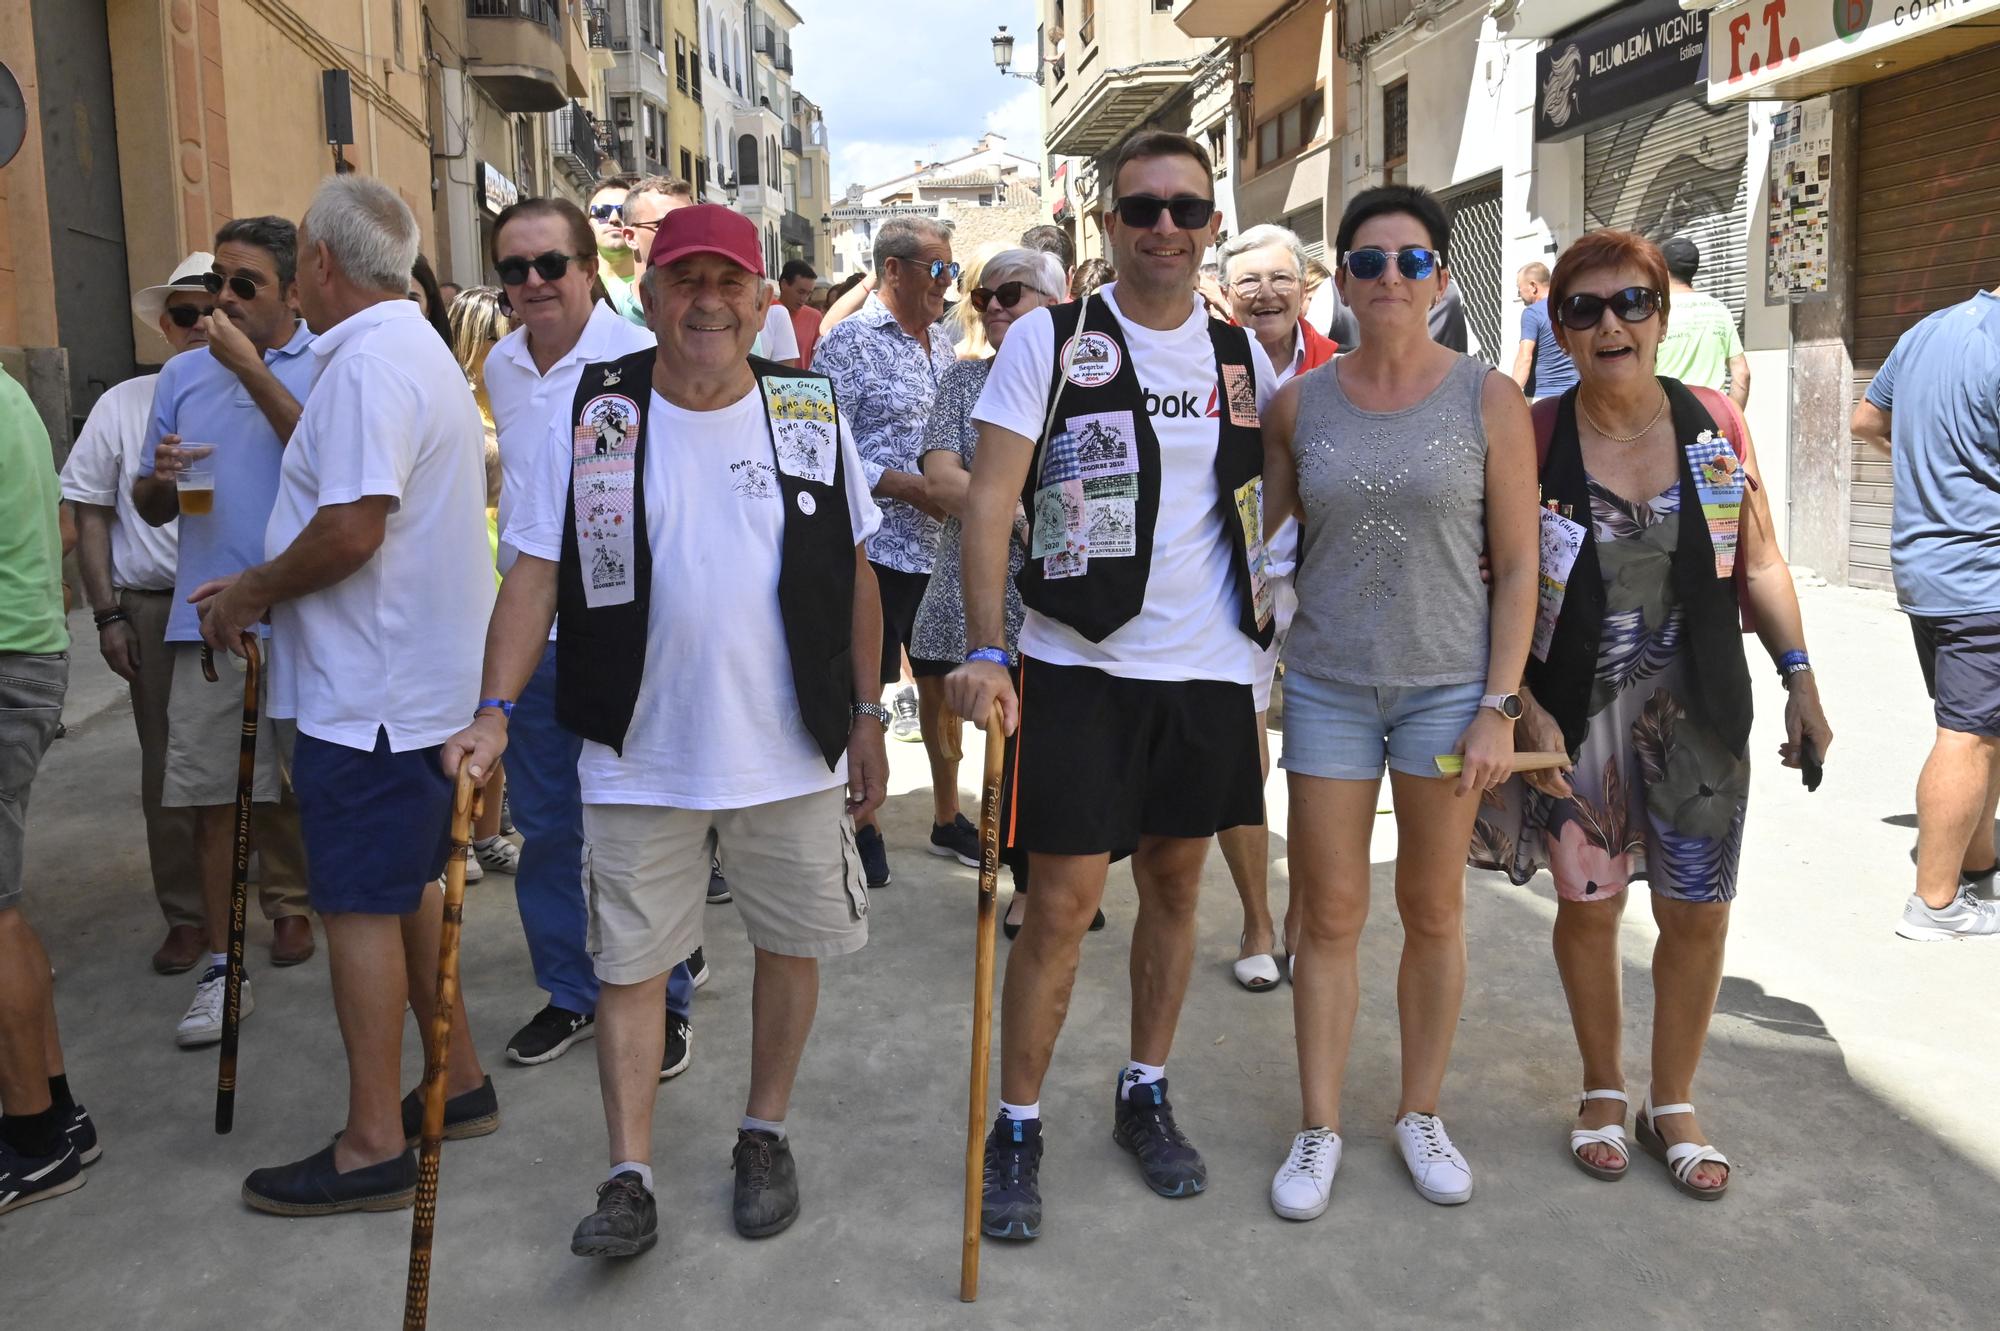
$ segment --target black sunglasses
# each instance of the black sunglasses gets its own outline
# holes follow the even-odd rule
[[[1598,326],[1607,307],[1624,323],[1640,323],[1652,318],[1660,309],[1660,293],[1653,289],[1635,286],[1620,290],[1607,297],[1589,293],[1578,293],[1567,296],[1558,307],[1558,320],[1572,331],[1588,331]]]
[[[182,329],[190,329],[200,320],[215,311],[213,306],[199,307],[190,305],[168,307],[165,312],[174,325]]]
[[[525,284],[530,268],[546,282],[557,282],[565,276],[573,256],[564,252],[550,251],[528,258],[513,255],[496,261],[494,269],[505,286],[519,286]]]
[[[1167,199],[1147,195],[1122,196],[1116,203],[1116,211],[1122,225],[1148,231],[1156,226],[1163,212],[1170,212],[1175,227],[1184,230],[1194,230],[1207,225],[1216,212],[1215,201],[1197,196],[1183,195]]]
[[[610,203],[589,205],[589,215],[592,220],[604,222],[622,218],[622,204]]]
[[[202,275],[203,288],[211,295],[220,295],[225,285],[239,300],[250,301],[257,299],[262,284],[245,275],[228,276],[212,271]]]
[[[984,313],[996,299],[1003,308],[1011,310],[1018,305],[1026,294],[1044,295],[1039,290],[1019,281],[1011,281],[994,288],[978,287],[969,292],[969,298],[976,311]]]
[[[1438,253],[1424,247],[1410,247],[1395,251],[1370,247],[1350,251],[1343,260],[1351,276],[1359,280],[1370,281],[1378,279],[1386,272],[1389,260],[1394,257],[1399,272],[1404,279],[1412,281],[1422,280],[1431,276],[1439,264]]]

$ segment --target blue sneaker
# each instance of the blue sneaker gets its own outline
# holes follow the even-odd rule
[[[29,1157],[0,1140],[0,1214],[79,1189],[84,1183],[77,1147],[65,1133],[56,1137],[50,1155]]]
[[[891,881],[891,873],[884,841],[878,827],[864,826],[855,830],[856,847],[864,872],[864,881],[867,889],[872,891],[887,887]]]
[[[1026,1241],[1038,1237],[1043,1213],[1038,1180],[1042,1149],[1041,1120],[1018,1121],[1002,1117],[997,1119],[985,1146],[982,1212],[982,1232],[988,1237],[1005,1240]]]
[[[77,1151],[80,1165],[87,1166],[96,1162],[102,1156],[102,1149],[96,1129],[85,1108],[80,1104],[75,1104],[67,1116],[64,1126],[65,1135],[68,1141]]]
[[[1176,1198],[1200,1194],[1206,1187],[1206,1164],[1177,1126],[1167,1094],[1167,1081],[1163,1079],[1155,1082],[1131,1085],[1128,1097],[1115,1091],[1114,1142],[1137,1157],[1147,1186],[1163,1197]]]

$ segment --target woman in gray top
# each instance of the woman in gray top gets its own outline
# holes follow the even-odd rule
[[[1430,340],[1427,314],[1447,286],[1448,223],[1438,202],[1425,190],[1398,186],[1367,191],[1350,202],[1338,232],[1340,292],[1361,325],[1360,347],[1282,388],[1264,414],[1266,528],[1297,515],[1303,531],[1295,583],[1300,604],[1282,656],[1286,667],[1283,760],[1290,791],[1290,863],[1294,908],[1304,910],[1293,995],[1303,1104],[1302,1129],[1272,1184],[1272,1207],[1285,1218],[1308,1220],[1325,1210],[1340,1152],[1339,1100],[1357,1006],[1357,949],[1370,898],[1369,846],[1384,765],[1390,770],[1399,842],[1394,887],[1405,939],[1398,985],[1403,1070],[1395,1137],[1419,1193],[1439,1205],[1468,1201],[1473,1180],[1436,1114],[1466,977],[1463,910],[1465,856],[1481,795],[1510,774],[1521,677],[1533,627],[1539,557],[1533,439],[1528,409],[1511,380]],[[1463,772],[1442,776],[1438,757],[1457,754]],[[1491,557],[1491,590],[1480,582],[1480,553]]]

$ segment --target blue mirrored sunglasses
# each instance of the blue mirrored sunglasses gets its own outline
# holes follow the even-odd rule
[[[1402,277],[1414,281],[1430,277],[1439,265],[1439,257],[1435,251],[1422,247],[1412,247],[1393,251],[1370,247],[1350,251],[1343,260],[1351,276],[1357,279],[1370,281],[1378,279],[1385,273],[1389,261],[1393,258]]]

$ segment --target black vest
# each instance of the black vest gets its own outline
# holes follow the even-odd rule
[[[1051,307],[1056,352],[1049,393],[1061,395],[1054,418],[1037,442],[1022,497],[1030,523],[1029,554],[1016,578],[1023,604],[1099,643],[1141,613],[1148,581],[1161,486],[1160,447],[1119,321],[1102,298]],[[1046,578],[1042,559],[1035,557],[1036,492],[1042,484],[1044,458],[1052,434],[1064,433],[1072,419],[1104,413],[1129,415],[1138,455],[1134,556],[1090,558],[1086,572],[1070,577]],[[1263,453],[1256,408],[1256,382],[1247,331],[1212,319],[1207,322],[1218,370],[1212,401],[1219,435],[1215,462],[1216,496],[1228,535],[1241,630],[1261,646],[1269,646],[1275,627],[1269,618],[1260,626],[1253,601],[1249,536],[1236,499],[1239,489],[1261,480]],[[1107,344],[1095,340],[1079,355],[1065,383],[1066,349],[1080,331],[1108,338],[1109,358],[1099,354]],[[1250,520],[1261,523],[1261,497]]]
[[[846,748],[853,692],[851,637],[855,560],[852,520],[847,506],[837,418],[830,404],[831,478],[826,484],[788,471],[779,440],[780,421],[817,418],[816,399],[787,392],[787,381],[811,380],[826,384],[826,404],[833,403],[830,380],[754,357],[749,360],[763,401],[784,514],[778,599],[803,724],[832,769]],[[591,608],[587,603],[576,526],[574,481],[567,501],[558,582],[556,719],[572,732],[621,752],[641,687],[654,582],[646,509],[646,440],[656,349],[648,348],[619,360],[585,366],[571,408],[572,437],[585,428],[584,407],[607,393],[621,395],[637,408],[632,504],[633,538],[632,598],[624,603]],[[674,624],[674,632],[728,632],[727,624]]]
[[[1713,545],[1684,447],[1704,430],[1724,430],[1677,379],[1659,379],[1668,396],[1679,458],[1681,507],[1671,578],[1687,638],[1682,651],[1690,709],[1738,758],[1745,756],[1752,718],[1751,691],[1734,579],[1716,577]],[[1585,528],[1585,536],[1571,571],[1546,661],[1528,659],[1525,678],[1537,701],[1559,722],[1569,751],[1578,751],[1588,727],[1588,708],[1596,673],[1606,599],[1576,421],[1576,388],[1563,395],[1541,476],[1541,499],[1564,505],[1563,512]]]

